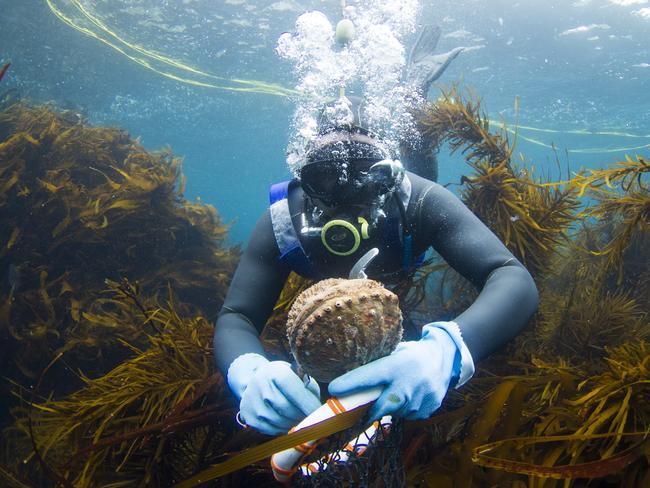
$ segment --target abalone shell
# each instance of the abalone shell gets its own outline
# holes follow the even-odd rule
[[[368,279],[326,279],[313,285],[298,296],[289,313],[287,324],[287,335],[293,356],[303,371],[321,382],[328,382],[350,370],[391,353],[402,338],[402,317],[397,296],[376,281]]]

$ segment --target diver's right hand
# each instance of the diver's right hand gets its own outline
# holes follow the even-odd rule
[[[229,367],[227,377],[229,386],[240,400],[240,420],[249,426],[265,434],[274,435],[285,433],[305,417],[321,406],[319,384],[310,376],[306,385],[293,370],[288,362],[280,361],[269,361],[257,353],[248,353],[237,357]]]

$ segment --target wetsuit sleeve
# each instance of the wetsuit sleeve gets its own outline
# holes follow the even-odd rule
[[[527,323],[538,307],[538,294],[536,286],[530,274],[497,237],[454,195],[440,185],[433,184],[421,198],[419,212],[419,231],[428,242],[443,258],[451,266],[480,290],[480,294],[470,307],[453,320],[459,324],[463,338],[475,361],[479,361],[514,337]]]
[[[274,236],[269,212],[267,210],[258,221],[245,251],[235,272],[222,308],[216,323],[214,339],[214,355],[218,367],[225,376],[232,361],[242,354],[252,352],[264,355],[264,350],[259,339],[259,335],[273,309],[290,271],[287,266],[281,263],[278,258],[278,251]]]

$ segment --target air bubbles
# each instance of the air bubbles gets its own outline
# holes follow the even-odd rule
[[[406,60],[402,38],[415,30],[419,0],[359,0],[349,1],[344,11],[344,18],[334,31],[333,24],[324,13],[317,11],[306,12],[298,17],[294,32],[280,35],[276,50],[279,56],[292,62],[298,79],[297,87],[296,108],[293,119],[293,133],[287,151],[287,163],[295,176],[304,162],[305,154],[317,135],[317,122],[321,111],[327,103],[340,98],[341,103],[329,104],[327,117],[340,125],[348,125],[352,119],[349,102],[342,94],[343,87],[347,93],[362,97],[365,103],[365,121],[369,130],[381,138],[388,154],[397,157],[400,141],[410,137],[415,131],[410,109],[418,103],[402,81]]]

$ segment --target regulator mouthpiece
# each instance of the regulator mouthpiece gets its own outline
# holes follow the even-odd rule
[[[381,183],[384,193],[393,191],[400,186],[404,178],[405,173],[405,169],[400,160],[385,159],[376,163],[375,163],[370,167],[370,171],[376,182]]]

